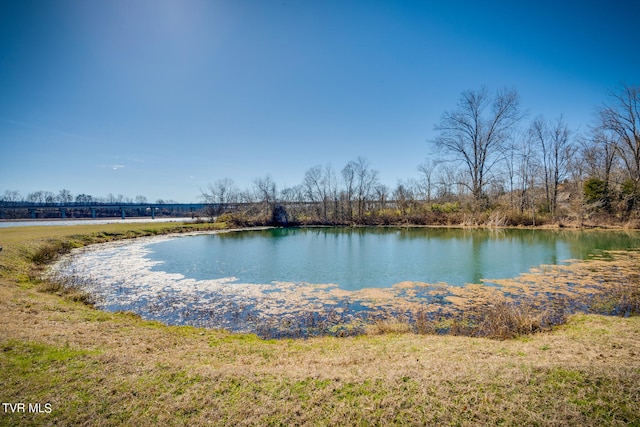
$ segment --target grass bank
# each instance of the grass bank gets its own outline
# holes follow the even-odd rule
[[[114,224],[97,226],[1,228],[0,234],[0,339],[0,425],[402,425],[640,425],[640,316],[627,318],[576,314],[565,324],[548,331],[504,341],[460,336],[420,335],[389,327],[386,333],[343,338],[321,337],[304,340],[262,340],[253,335],[235,335],[222,331],[166,326],[126,313],[104,313],[60,292],[42,292],[47,286],[39,281],[38,269],[58,253],[83,244],[162,233],[201,230],[208,225],[144,224]]]

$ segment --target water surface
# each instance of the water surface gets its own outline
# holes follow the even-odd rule
[[[637,234],[621,232],[589,232],[503,229],[401,228],[369,228],[312,228],[255,230],[176,238],[149,245],[150,252],[146,257],[157,263],[152,270],[179,274],[198,280],[233,278],[232,282],[263,284],[275,282],[299,282],[321,284],[332,283],[347,291],[371,287],[385,288],[404,281],[435,283],[443,282],[460,287],[469,283],[479,283],[483,279],[497,279],[513,277],[541,264],[557,264],[572,259],[583,259],[602,250],[623,249],[640,246]]]
[[[503,294],[513,297],[523,289],[520,284],[508,287],[500,279],[517,277],[533,268],[546,264],[557,265],[573,260],[606,255],[604,251],[640,248],[640,234],[636,232],[608,231],[591,232],[511,229],[483,230],[423,228],[302,228],[235,231],[185,236],[164,236],[109,243],[75,251],[55,266],[54,272],[71,277],[97,298],[97,307],[112,311],[125,310],[168,323],[219,328],[274,336],[273,330],[287,329],[286,334],[303,335],[322,324],[325,331],[346,324],[359,324],[366,319],[386,313],[409,315],[423,309],[435,314],[463,310],[472,299],[486,305]],[[602,280],[581,273],[565,279],[562,270],[555,270],[553,284],[541,279],[539,286],[525,290],[525,294],[543,294],[552,297],[573,295],[579,281],[588,288]]]

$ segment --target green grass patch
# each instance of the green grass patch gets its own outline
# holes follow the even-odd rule
[[[100,226],[26,228],[19,230],[0,230],[0,241],[5,249],[0,255],[0,401],[51,404],[51,413],[0,413],[0,426],[79,425],[181,426],[186,425],[578,425],[583,426],[640,425],[640,317],[623,318],[581,314],[570,317],[566,325],[510,340],[415,334],[392,322],[379,324],[379,333],[388,328],[389,333],[342,338],[322,337],[307,339],[262,340],[258,336],[188,327],[173,327],[142,319],[134,313],[105,313],[67,298],[61,290],[38,291],[39,286],[49,286],[30,278],[39,267],[32,258],[44,244],[52,247],[38,256],[45,260],[68,249],[55,243],[69,239],[71,247],[122,238],[168,232],[203,230],[210,225],[141,224]],[[491,317],[471,317],[458,324],[438,318],[439,327],[460,330],[476,325],[494,326],[500,318],[509,320],[515,331],[532,327],[522,316],[523,307],[498,306]]]

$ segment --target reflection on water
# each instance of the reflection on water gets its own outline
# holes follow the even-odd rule
[[[386,288],[403,281],[417,281],[431,283],[445,282],[452,285],[462,286],[468,283],[479,283],[484,278],[504,278],[513,277],[535,266],[543,264],[558,264],[570,259],[583,259],[597,251],[640,246],[638,234],[621,232],[590,232],[500,229],[487,230],[416,228],[302,228],[298,229],[273,229],[195,236],[165,241],[151,245],[149,259],[160,262],[153,269],[182,274],[193,279],[202,280],[235,277],[242,283],[269,283],[276,281],[316,283],[333,283],[346,290],[356,290],[369,287]]]
[[[223,328],[235,331],[257,332],[262,325],[284,325],[302,317],[310,325],[329,322],[337,325],[354,322],[383,311],[404,315],[419,307],[433,314],[462,309],[468,301],[475,300],[484,304],[499,295],[514,295],[524,289],[521,284],[507,284],[501,279],[516,277],[542,264],[557,264],[572,259],[583,259],[609,250],[640,248],[640,234],[631,232],[590,232],[504,229],[494,230],[411,228],[306,228],[256,230],[174,237],[166,236],[105,244],[76,251],[52,269],[66,275],[74,275],[86,279],[84,287],[98,298],[98,307],[108,310],[132,310],[146,318],[160,320],[168,323]],[[576,292],[572,281],[545,281],[524,292],[567,296]],[[582,271],[579,276],[591,287],[596,281]],[[527,277],[526,286],[533,282]]]

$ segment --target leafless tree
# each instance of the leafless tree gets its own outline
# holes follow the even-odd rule
[[[523,116],[520,110],[518,93],[514,90],[505,90],[497,91],[494,97],[490,94],[486,87],[482,87],[479,91],[467,90],[462,93],[456,110],[445,112],[435,128],[439,133],[435,140],[436,146],[452,157],[454,161],[462,163],[465,167],[470,181],[467,185],[475,200],[478,201],[484,197],[484,190],[488,176],[492,169],[503,157],[506,142],[511,138],[514,129]]]
[[[254,182],[254,191],[256,195],[257,199],[263,206],[264,211],[266,215],[270,216],[272,208],[276,201],[276,185],[271,176],[267,174],[264,177],[255,179]]]
[[[535,149],[531,139],[527,138],[523,138],[520,143],[514,146],[515,157],[516,161],[514,169],[518,184],[518,206],[520,213],[524,212],[528,205],[535,210],[535,203],[531,190],[534,186],[534,181],[539,164],[536,160],[537,158]]]
[[[433,183],[433,179],[435,170],[438,165],[438,162],[429,159],[425,159],[417,168],[421,175],[422,186],[424,195],[424,199],[427,203],[431,202]]]
[[[95,200],[91,195],[83,194],[78,194],[75,199],[76,203],[81,204],[89,204],[95,201]]]
[[[568,128],[561,115],[558,119],[550,123],[541,117],[535,119],[530,128],[530,134],[532,139],[540,146],[542,153],[542,161],[544,172],[545,193],[549,212],[555,217],[557,210],[557,206],[559,183],[568,175],[571,158],[575,153],[576,149],[571,138],[571,132]]]
[[[6,202],[18,202],[22,200],[22,196],[19,191],[15,190],[5,190],[5,191],[2,197],[2,200]]]
[[[70,191],[66,189],[61,189],[57,197],[58,202],[63,204],[70,203],[73,201],[73,197]]]
[[[210,206],[207,210],[210,217],[217,216],[224,212],[228,204],[237,202],[238,196],[238,190],[233,181],[229,178],[224,178],[216,181],[208,186],[207,190],[201,191],[201,198]]]
[[[46,204],[55,204],[57,199],[55,194],[54,193],[49,191],[45,191],[44,193],[43,191],[44,200]]]
[[[625,165],[630,179],[633,183],[635,193],[640,191],[640,86],[630,86],[625,84],[616,92],[610,92],[611,102],[600,108],[599,113],[599,121],[598,126],[602,131],[611,132],[617,141],[617,150]]]
[[[374,186],[373,191],[375,195],[378,205],[378,210],[384,209],[386,203],[389,196],[389,188],[383,184],[379,183]]]
[[[330,197],[332,188],[331,173],[331,168],[328,167],[323,170],[322,166],[318,165],[307,170],[304,177],[303,184],[308,200],[321,207],[321,211],[319,215],[323,221],[327,221],[328,210],[330,203]]]
[[[409,182],[403,182],[401,179],[397,184],[393,192],[393,197],[396,203],[397,208],[400,210],[401,215],[406,215],[409,208],[413,205],[415,201],[415,197],[414,186]]]
[[[341,171],[344,186],[344,190],[342,193],[342,197],[343,201],[346,206],[343,209],[343,218],[347,220],[351,221],[353,217],[353,211],[352,202],[355,189],[356,173],[356,163],[353,161],[349,161]]]
[[[362,157],[359,157],[354,163],[354,167],[356,183],[355,190],[356,188],[356,196],[358,204],[358,218],[363,219],[367,201],[370,197],[373,189],[378,182],[378,171],[371,169],[368,161]]]
[[[45,203],[45,198],[44,191],[36,191],[28,194],[26,200],[31,203]]]

